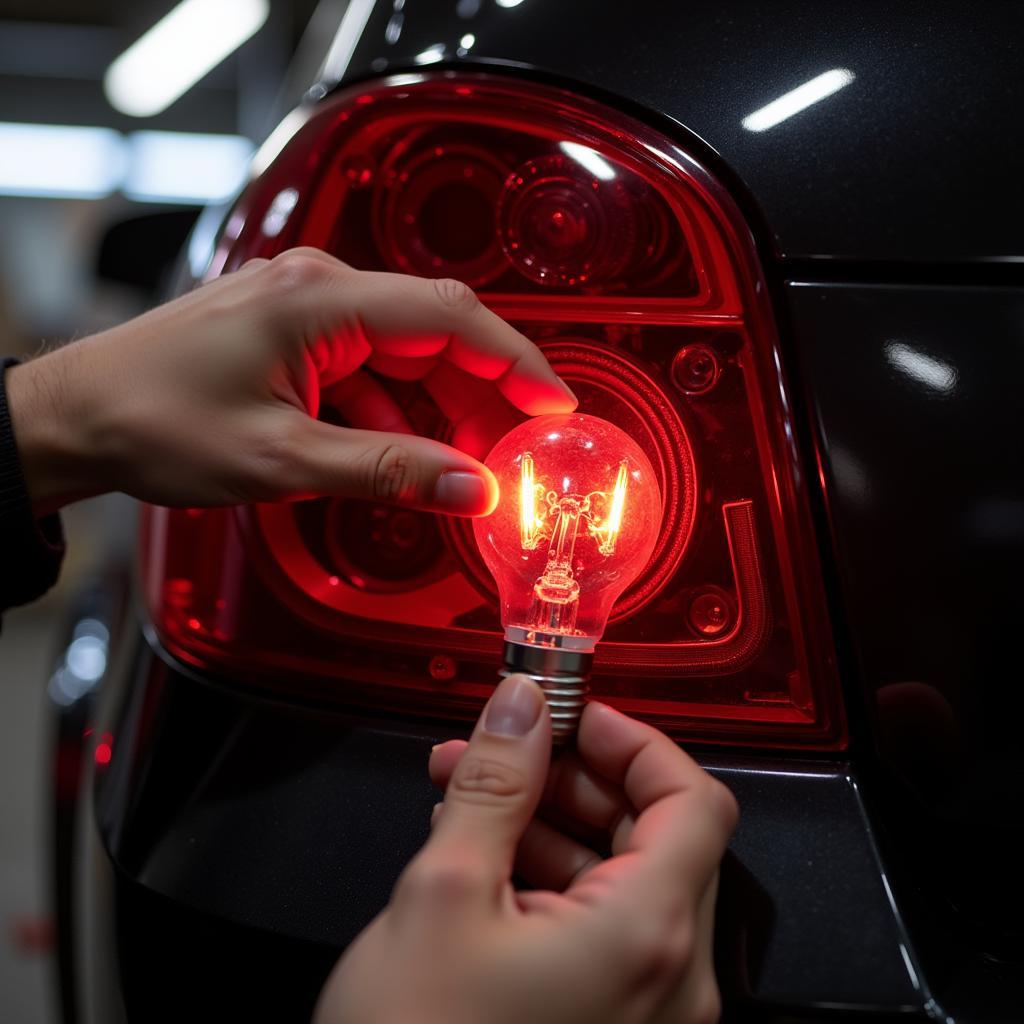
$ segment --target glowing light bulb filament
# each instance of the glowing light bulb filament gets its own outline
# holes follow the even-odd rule
[[[544,490],[536,484],[534,462],[531,453],[524,453],[521,460],[520,487],[520,527],[521,545],[524,550],[534,550],[540,543],[544,521],[537,513],[538,500],[538,492]]]
[[[525,551],[537,549],[544,540],[548,541],[546,566],[534,585],[535,604],[532,617],[534,623],[549,631],[572,633],[580,587],[574,576],[573,558],[581,524],[586,526],[585,536],[593,537],[602,556],[613,555],[623,522],[626,492],[629,478],[627,461],[620,462],[612,492],[597,491],[584,495],[549,490],[538,480],[532,453],[526,452],[520,455],[520,495],[519,522],[521,547]],[[570,485],[567,477],[562,489],[568,492]]]
[[[535,582],[534,593],[539,602],[536,621],[545,628],[554,631],[571,632],[575,624],[576,606],[580,591],[579,585],[574,577],[572,561],[580,523],[589,510],[589,499],[573,495],[558,496],[554,491],[548,493],[549,518],[554,520],[554,527],[549,546],[545,571]]]
[[[557,501],[557,521],[549,548],[547,565],[548,572],[555,571],[571,577],[572,571],[572,561],[580,520],[586,509],[586,500],[582,503],[574,496],[566,496]]]
[[[602,554],[609,555],[614,553],[616,543],[622,524],[628,478],[628,464],[624,461],[620,463],[612,497],[611,507],[606,521],[602,528],[603,538],[599,545],[599,549]]]

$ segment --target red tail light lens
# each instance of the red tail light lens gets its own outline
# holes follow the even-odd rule
[[[599,697],[681,735],[719,742],[835,748],[845,739],[817,557],[774,329],[749,234],[729,198],[708,174],[670,140],[615,111],[560,91],[493,76],[437,73],[397,78],[340,93],[312,111],[280,153],[244,193],[219,240],[208,277],[299,244],[318,246],[359,267],[459,278],[475,287],[484,302],[536,340],[582,400],[580,410],[616,422],[642,449],[659,477],[664,526],[648,565],[616,605],[595,662],[594,691]],[[501,644],[495,589],[467,522],[366,503],[326,499],[297,504],[204,511],[147,510],[143,540],[144,593],[165,646],[185,661],[246,682],[423,714],[470,716],[493,686]],[[387,381],[420,432],[471,447],[482,441],[447,422],[444,409],[415,384]],[[509,429],[521,419],[508,407]]]

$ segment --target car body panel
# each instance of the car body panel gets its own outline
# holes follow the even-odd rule
[[[1024,611],[1024,408],[1018,384],[1024,371],[1024,288],[815,284],[795,280],[785,288],[792,332],[822,443],[822,467],[842,589],[843,619],[864,691],[879,771],[880,813],[933,920],[996,960],[1018,960],[1024,950],[1024,883],[1018,870],[1024,853],[1024,753],[1019,742],[1024,700],[1015,663]]]
[[[120,700],[109,693],[106,727],[115,737],[117,756],[97,775],[97,826],[110,864],[125,885],[171,901],[182,912],[340,952],[385,904],[399,872],[427,837],[431,809],[438,796],[425,771],[431,745],[465,733],[461,728],[256,698],[237,685],[221,687],[175,662],[140,633]],[[921,1011],[927,1001],[898,912],[887,887],[856,780],[846,763],[708,754],[700,762],[734,791],[744,811],[724,870],[727,905],[720,911],[719,956],[729,998],[767,1004]],[[133,936],[122,933],[119,943],[133,945]]]
[[[476,66],[506,62],[573,82],[678,122],[714,149],[759,212],[774,249],[782,256],[933,262],[1024,260],[1024,120],[1019,115],[1024,95],[1018,60],[1024,9],[994,0],[965,6],[949,2],[845,5],[794,0],[680,4],[664,0],[635,0],[627,5],[580,0],[527,0],[514,6],[476,0],[375,5],[346,70],[349,78],[425,66],[440,59]],[[847,87],[765,132],[744,129],[744,117],[830,69],[847,69],[855,77]],[[459,47],[465,34],[474,36],[471,48]]]

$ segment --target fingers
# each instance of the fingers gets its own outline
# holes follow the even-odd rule
[[[468,742],[463,740],[451,740],[434,747],[431,752],[428,764],[428,770],[432,783],[438,788],[442,790],[446,788],[458,762],[468,746]]]
[[[577,741],[577,749],[582,760],[609,782],[623,788],[632,805],[641,813],[665,797],[695,791],[715,804],[717,813],[730,833],[735,824],[736,809],[730,794],[669,738],[656,729],[626,716],[605,705],[591,701],[584,710]]]
[[[610,832],[633,810],[621,787],[615,786],[584,762],[576,750],[570,750],[553,764],[543,796],[543,804],[591,828]]]
[[[433,280],[396,275],[370,274],[360,303],[361,318],[374,350],[382,355],[420,358],[442,353],[447,360],[478,378],[495,382],[499,390],[516,406],[530,415],[572,411],[577,401],[532,342],[481,304],[469,287],[452,280]]]
[[[562,892],[586,872],[603,861],[601,856],[592,849],[548,823],[536,818],[528,826],[519,842],[514,865],[515,874],[533,888]],[[435,828],[444,813],[444,803],[437,803],[431,815],[431,829]]]
[[[471,457],[437,441],[405,434],[343,428],[306,419],[291,449],[287,492],[303,496],[332,495],[382,502],[457,515],[478,516],[492,512],[498,498],[498,484],[488,469]]]
[[[406,357],[379,352],[375,352],[367,359],[367,366],[379,374],[398,380],[409,381],[415,381],[423,379],[437,366],[441,358],[438,354],[416,357]]]
[[[550,755],[550,723],[541,689],[525,676],[511,676],[501,683],[490,700],[448,784],[444,807],[429,841],[404,875],[397,898],[424,896],[437,887],[438,878],[443,878],[447,896],[455,901],[462,895],[475,902],[492,904],[508,892],[517,847],[532,818],[543,788]]]
[[[424,386],[453,428],[452,443],[460,449],[483,459],[501,438],[523,420],[522,414],[502,396],[495,394],[493,385],[474,376],[446,361],[437,363],[423,379]]]
[[[322,391],[322,404],[336,410],[350,427],[404,434],[412,434],[413,430],[399,405],[385,388],[369,374],[357,371]]]
[[[559,756],[551,765],[540,805],[546,811],[553,811],[575,831],[580,831],[579,825],[591,832],[595,830],[613,835],[613,840],[620,824],[632,825],[632,808],[621,789],[614,786],[584,762],[573,749]],[[428,769],[432,782],[440,789],[444,790],[466,747],[465,741],[453,740],[435,747],[431,753]]]
[[[591,704],[585,712],[577,742],[577,750],[568,752],[553,762],[542,798],[542,805],[577,823],[611,832],[615,854],[637,849],[632,835],[637,811],[646,831],[653,833],[652,845],[662,846],[662,837],[655,827],[663,812],[657,805],[667,797],[684,798],[701,808],[697,824],[709,817],[713,841],[709,855],[711,865],[716,865],[721,854],[713,851],[727,839],[735,823],[735,804],[730,794],[663,734],[599,704]],[[443,788],[465,750],[459,740],[439,745],[432,753],[429,768],[433,783]]]
[[[318,250],[296,249],[280,255],[265,270],[277,276],[277,313],[283,328],[291,333],[301,323],[308,338],[333,338],[342,349],[367,344],[373,349],[373,366],[380,371],[401,375],[399,360],[416,360],[416,376],[427,372],[438,355],[477,377],[494,383],[510,402],[529,415],[573,411],[577,401],[532,342],[480,303],[471,289],[459,282],[381,273],[357,272]]]
[[[702,895],[694,924],[694,940],[691,944],[692,954],[687,960],[687,966],[652,1019],[651,1024],[677,1024],[681,1021],[690,1021],[696,1024],[714,1024],[721,1016],[721,1000],[714,970],[714,918],[718,884],[717,873]]]
[[[541,805],[569,821],[569,832],[546,821],[536,819],[530,823],[519,844],[515,865],[516,874],[532,886],[561,892],[603,860],[599,854],[571,834],[580,824],[605,833],[629,830],[633,821],[631,810],[622,793],[594,773],[572,752],[567,752],[551,765]],[[432,750],[429,762],[430,777],[435,786],[444,790],[467,748],[465,741],[453,740],[439,745]],[[437,804],[432,824],[440,820],[443,804]]]
[[[602,863],[602,858],[593,850],[545,822],[536,819],[529,824],[519,844],[515,865],[516,874],[534,888],[563,892],[588,872]]]
[[[730,793],[660,732],[596,703],[586,707],[576,746],[582,759],[614,785],[621,785],[638,815],[621,855],[613,858],[589,874],[586,883],[607,884],[626,902],[649,913],[664,916],[696,901],[716,869],[736,822],[736,804]]]

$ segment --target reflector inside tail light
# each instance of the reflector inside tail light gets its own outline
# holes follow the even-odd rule
[[[618,602],[595,662],[595,695],[681,735],[710,741],[829,748],[843,745],[844,731],[818,564],[773,324],[748,231],[728,197],[705,170],[670,140],[624,115],[562,91],[494,76],[438,73],[389,79],[338,94],[310,112],[290,141],[240,198],[217,245],[207,277],[300,244],[319,247],[360,268],[459,278],[474,286],[483,301],[534,339],[581,398],[580,411],[611,419],[639,444],[655,469],[664,504],[663,529],[648,565]],[[474,715],[494,685],[502,637],[494,589],[467,522],[368,503],[328,500],[211,511],[148,509],[143,536],[145,592],[160,638],[176,656],[220,675],[346,702],[448,717]],[[386,380],[418,430],[483,454],[494,440],[465,423],[456,431],[421,385]],[[509,429],[521,419],[510,406],[501,410]]]

